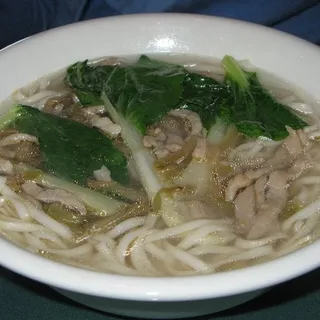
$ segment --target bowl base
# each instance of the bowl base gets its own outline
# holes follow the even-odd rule
[[[183,301],[166,302],[152,301],[134,301],[113,299],[86,295],[60,289],[56,288],[52,288],[61,294],[74,301],[97,310],[113,314],[141,319],[175,319],[188,318],[206,315],[223,311],[244,303],[260,295],[266,291],[266,289],[220,298],[216,298],[203,300]]]

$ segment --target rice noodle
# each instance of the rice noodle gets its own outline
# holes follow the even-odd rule
[[[23,202],[22,199],[17,198],[19,197],[15,197],[5,196],[7,201],[12,204],[15,210],[15,212],[14,213],[18,215],[21,220],[26,221],[30,220],[31,216],[26,206]],[[10,210],[9,207],[8,210]]]
[[[36,237],[29,233],[24,233],[26,240],[29,245],[31,250],[33,251],[42,250],[46,250],[48,249],[46,245],[37,237]]]
[[[153,228],[155,224],[157,221],[158,217],[154,215],[150,215],[146,217],[144,225],[145,228],[149,229]]]
[[[97,265],[97,269],[105,272],[109,272],[118,274],[118,273],[126,275],[136,276],[140,275],[138,271],[125,265],[117,263],[115,263],[112,261],[106,261],[105,263],[101,263]]]
[[[6,186],[6,178],[0,176],[0,191],[3,195],[0,205],[3,206],[5,205],[5,201],[9,201],[13,206],[15,209],[15,213],[19,216],[21,220],[30,220],[30,215],[25,205],[24,206],[24,201],[18,197],[18,195],[14,193],[11,189]]]
[[[287,238],[288,236],[284,234],[280,233],[278,234],[277,234],[270,236],[257,240],[248,240],[240,238],[237,238],[235,242],[235,246],[242,249],[251,249],[257,247],[266,246],[264,245],[270,244],[279,240]]]
[[[97,244],[95,247],[105,258],[109,260],[116,261],[113,251],[114,248],[111,247],[107,244],[100,242],[102,243]]]
[[[158,246],[151,242],[152,243],[146,243],[145,246],[145,250],[150,254],[156,258],[164,261],[168,259],[172,261],[173,260],[169,258],[171,258],[166,251],[158,247]]]
[[[32,235],[39,238],[40,239],[49,240],[60,248],[62,249],[66,249],[68,248],[67,246],[58,236],[51,232],[48,232],[48,230],[42,227],[41,229],[36,231],[32,232]]]
[[[91,253],[93,249],[92,245],[91,245],[88,243],[85,244],[74,248],[68,249],[55,249],[57,250],[51,249],[47,249],[44,251],[58,255],[64,256],[70,258],[80,257],[87,254]]]
[[[212,224],[208,224],[210,225],[205,225],[200,227],[189,235],[184,238],[178,245],[179,248],[186,250],[190,248],[201,241],[201,239],[205,238],[208,234],[218,231],[232,231],[232,229],[225,226],[218,225]]]
[[[288,254],[298,250],[299,249],[307,244],[314,242],[315,240],[319,238],[320,235],[318,231],[318,234],[310,234],[298,239],[298,240],[292,243],[290,243],[290,246],[286,246],[281,248],[282,249],[278,251],[273,254],[272,257],[274,259]]]
[[[199,244],[204,244],[225,245],[233,243],[237,237],[237,236],[234,231],[230,232],[216,232],[212,234],[210,234],[205,237],[201,239],[200,238]]]
[[[176,247],[172,245],[167,242],[166,244],[166,248],[168,252],[172,254],[175,258],[196,271],[204,273],[207,273],[211,271],[211,266],[202,261],[191,254]]]
[[[14,222],[4,221],[0,221],[0,229],[7,231],[22,232],[30,232],[37,231],[41,230],[42,227],[40,225],[36,224],[29,223],[23,222]]]
[[[0,148],[5,147],[11,145],[17,144],[23,141],[39,144],[39,142],[37,138],[31,135],[22,133],[14,133],[0,140]]]
[[[206,254],[214,255],[218,254],[229,255],[238,253],[242,251],[242,250],[233,246],[229,246],[210,244],[204,244],[206,245],[201,245],[191,248],[188,252],[193,255],[199,256],[200,255],[208,255]]]
[[[155,269],[150,261],[147,256],[143,245],[144,238],[153,232],[153,231],[148,230],[150,231],[146,231],[146,233],[139,236],[132,247],[131,253],[130,256],[130,260],[134,268],[140,272],[142,274],[150,275],[151,276],[160,275],[160,273]]]
[[[136,227],[142,226],[145,222],[145,218],[143,217],[134,217],[136,218],[131,218],[126,220],[119,224],[111,230],[109,231],[107,235],[113,239],[118,237],[130,230]]]
[[[25,234],[25,235],[28,242],[31,247],[36,250],[41,250],[46,252],[47,253],[51,253],[56,255],[63,256],[70,258],[73,258],[82,256],[92,252],[93,248],[91,244],[87,243],[83,245],[78,246],[74,248],[68,249],[54,249],[50,248],[42,241],[37,237],[29,233]]]
[[[274,251],[272,246],[268,245],[260,247],[251,249],[242,253],[236,254],[231,256],[227,258],[212,264],[213,268],[217,269],[218,268],[228,263],[245,260],[251,260],[268,255],[272,254]]]
[[[142,227],[137,230],[129,232],[130,233],[125,234],[119,242],[117,248],[116,246],[115,254],[117,259],[120,263],[125,264],[125,261],[126,257],[130,254],[132,247],[131,249],[131,244],[134,240],[140,236],[145,235],[147,230],[146,228]]]
[[[0,235],[4,236],[7,239],[18,245],[23,246],[21,247],[26,247],[27,245],[26,241],[25,234],[20,232],[11,232],[13,231],[8,232],[4,231],[5,230],[0,229]]]
[[[305,220],[303,224],[300,228],[296,228],[296,229],[292,237],[290,238],[281,245],[279,249],[282,248],[290,246],[292,244],[301,238],[302,238],[307,235],[312,233],[312,232],[317,226],[317,225],[320,221],[320,216],[314,215]]]
[[[212,220],[204,219],[200,219],[202,220],[198,220],[187,222],[179,226],[168,228],[163,230],[159,230],[158,232],[153,234],[146,239],[146,242],[151,242],[164,239],[175,237],[180,234],[193,230],[206,224],[212,222]]]
[[[69,240],[72,238],[72,233],[70,229],[66,226],[58,222],[40,210],[30,204],[27,204],[30,214],[33,218],[41,224],[60,235],[62,237]]]
[[[116,241],[110,237],[109,236],[108,234],[96,234],[98,235],[94,235],[89,241],[93,241],[106,245],[110,246],[109,247],[114,249],[116,246]]]
[[[297,212],[289,218],[282,223],[282,230],[285,232],[292,227],[293,223],[298,220],[303,220],[308,218],[312,215],[316,215],[315,214],[319,215],[320,211],[320,200],[316,200],[318,201],[315,201],[304,208]]]

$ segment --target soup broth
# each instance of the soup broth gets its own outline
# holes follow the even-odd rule
[[[31,84],[14,92],[2,105],[3,109],[11,108],[0,117],[0,234],[12,242],[44,257],[75,266],[102,272],[143,276],[181,276],[212,273],[240,268],[271,260],[290,253],[317,240],[320,235],[319,194],[320,169],[319,120],[315,107],[317,103],[289,84],[255,68],[245,61],[239,62],[227,55],[223,60],[176,55],[142,56],[136,57],[105,57],[91,61],[78,62],[54,74],[45,76]]]

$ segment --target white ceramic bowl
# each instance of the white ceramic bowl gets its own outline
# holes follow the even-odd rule
[[[237,59],[248,59],[255,65],[288,80],[301,87],[320,100],[320,49],[313,45],[283,33],[259,26],[232,20],[211,17],[191,15],[161,14],[163,15],[137,15],[95,20],[52,30],[27,39],[7,48],[0,52],[0,72],[1,76],[0,101],[6,98],[16,89],[25,85],[41,76],[54,71],[78,60],[110,55],[126,55],[144,53],[174,52],[221,58],[226,54],[231,54]],[[320,266],[320,245],[319,241],[297,252],[271,262],[235,271],[210,275],[181,278],[143,278],[104,274],[79,269],[50,261],[21,249],[3,239],[0,239],[0,264],[16,272],[49,285],[68,297],[88,306],[113,313],[141,318],[180,318],[197,316],[226,309],[252,299],[274,285],[296,277]]]

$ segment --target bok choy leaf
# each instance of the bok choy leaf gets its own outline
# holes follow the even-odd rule
[[[182,83],[184,79],[184,73],[182,67],[156,61],[149,59],[143,55],[135,64],[128,66],[90,66],[85,62],[80,62],[68,68],[66,79],[66,83],[74,89],[82,104],[87,105],[95,105],[98,101],[101,105],[101,95],[103,91],[110,101],[121,114],[143,134],[148,126],[156,122],[177,105],[178,105],[182,91]]]
[[[87,180],[93,176],[93,171],[98,170],[104,165],[110,170],[112,179],[124,184],[128,182],[129,177],[126,158],[113,144],[111,140],[96,129],[87,127],[77,122],[41,112],[37,109],[27,106],[18,105],[14,107],[5,115],[0,118],[0,128],[4,129],[9,128],[15,128],[18,132],[28,134],[37,137],[42,158],[42,170],[53,174],[62,179],[65,179],[82,185],[86,185]]]
[[[103,90],[114,106],[121,105],[121,112],[143,135],[147,127],[158,121],[172,109],[188,109],[198,113],[206,129],[210,128],[215,120],[218,105],[222,98],[227,92],[226,87],[222,84],[211,78],[198,74],[189,72],[181,66],[175,65],[142,56],[137,62],[131,65],[125,66],[118,65],[114,66],[91,66],[86,62],[79,62],[68,68],[65,81],[68,86],[72,87],[83,105],[90,105],[101,104],[101,95]]]
[[[220,121],[230,126],[236,127],[238,131],[250,137],[264,136],[276,140],[284,139],[288,134],[286,127],[300,129],[308,125],[288,108],[275,100],[260,83],[256,73],[243,71],[239,64],[230,56],[224,57],[222,63],[226,71],[225,81],[221,83],[209,77],[188,71],[183,67],[141,56],[137,62],[131,65],[101,66],[91,66],[84,62],[79,62],[68,68],[65,82],[74,89],[82,104],[87,105],[101,104],[101,95],[103,90],[118,111],[143,134],[148,126],[158,121],[170,110],[184,108],[198,113],[205,128],[209,132],[219,116]]]
[[[308,124],[300,118],[285,106],[277,101],[269,93],[261,84],[256,73],[244,71],[236,61],[231,56],[225,56],[222,62],[226,72],[225,83],[230,89],[230,93],[227,98],[223,101],[219,107],[219,117],[230,126],[235,126],[238,131],[250,137],[254,137],[264,136],[274,140],[281,140],[289,135],[286,126],[296,130],[306,127]]]
[[[104,92],[102,95],[102,100],[105,106],[106,110],[109,114],[113,121],[114,121],[122,126],[121,135],[128,148],[132,151],[132,157],[136,167],[136,170],[139,176],[140,181],[144,188],[149,198],[149,199],[153,200],[155,196],[158,192],[163,187],[157,174],[154,168],[154,158],[151,154],[147,149],[143,147],[142,142],[142,135],[133,124],[129,122],[121,112],[121,105],[116,105],[117,107],[113,106],[110,101],[107,95]]]

